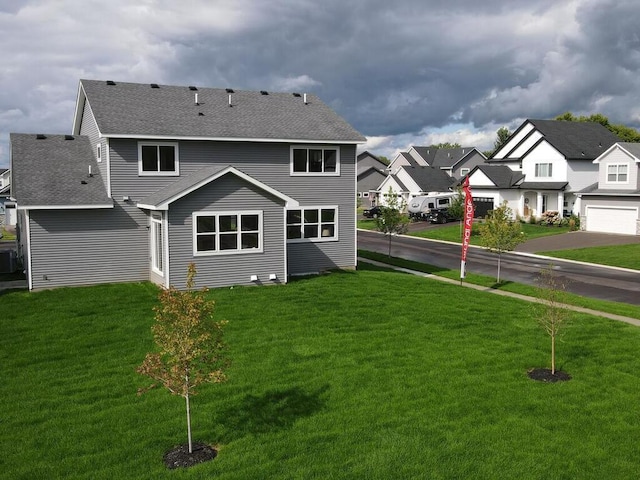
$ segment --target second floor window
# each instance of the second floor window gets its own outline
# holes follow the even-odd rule
[[[338,149],[334,147],[330,148],[325,148],[321,147],[315,148],[292,147],[291,160],[291,173],[294,175],[339,175],[339,153]]]
[[[611,164],[607,166],[607,183],[627,183],[628,179],[628,164]]]
[[[540,177],[545,178],[552,177],[552,164],[550,163],[538,163],[540,164],[535,164],[535,177]]]
[[[138,148],[139,175],[179,175],[178,147],[177,143],[139,143]]]

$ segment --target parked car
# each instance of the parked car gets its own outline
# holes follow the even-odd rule
[[[449,214],[448,209],[443,209],[439,210],[433,210],[428,214],[427,220],[431,223],[438,223],[443,224],[456,219]]]
[[[382,213],[382,209],[381,207],[376,205],[377,206],[374,206],[369,209],[365,209],[363,212],[363,216],[367,218],[378,218]]]

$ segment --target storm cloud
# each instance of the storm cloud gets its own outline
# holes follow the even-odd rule
[[[499,126],[514,128],[525,118],[551,118],[568,110],[578,114],[603,113],[616,123],[640,127],[640,39],[636,29],[640,16],[634,0],[515,1],[489,0],[405,1],[351,0],[298,0],[172,1],[164,0],[96,2],[92,0],[0,1],[0,48],[3,60],[0,71],[0,166],[8,166],[8,132],[69,133],[79,78],[316,93],[370,139],[363,147],[387,156],[410,145],[451,141],[490,149]]]

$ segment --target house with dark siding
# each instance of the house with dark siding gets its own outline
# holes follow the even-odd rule
[[[193,261],[198,268],[197,287],[284,283],[292,275],[311,274],[335,268],[353,268],[356,264],[355,202],[356,190],[356,146],[366,139],[315,95],[86,80],[80,80],[71,135],[11,134],[12,194],[17,203],[19,255],[26,271],[29,289],[147,280],[163,286],[185,287],[187,265]]]

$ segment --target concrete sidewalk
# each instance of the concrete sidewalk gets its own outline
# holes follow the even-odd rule
[[[368,263],[379,266],[391,268],[395,270],[447,283],[490,293],[497,295],[509,297],[534,303],[544,303],[544,300],[537,298],[500,290],[490,288],[465,282],[461,284],[459,280],[454,280],[427,273],[411,270],[364,258],[358,257],[358,262]],[[623,322],[636,326],[640,326],[640,319],[633,318],[590,309],[577,306],[562,304],[561,307],[570,310]]]

